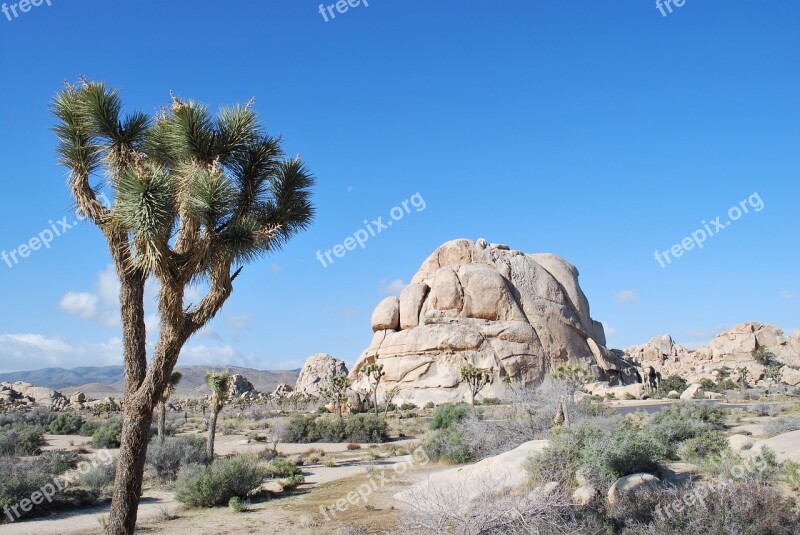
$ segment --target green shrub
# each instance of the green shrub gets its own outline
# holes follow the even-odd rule
[[[232,496],[228,503],[228,507],[235,512],[243,512],[247,509],[241,498],[237,496]]]
[[[10,457],[0,457],[0,509],[16,505],[23,499],[29,499],[33,493],[42,489],[45,485],[53,483],[53,478],[61,473],[50,472],[48,463],[42,463],[37,460],[21,460]],[[21,518],[32,515],[49,507],[50,503],[44,502],[29,512],[25,512],[18,508]],[[7,515],[3,514],[0,518],[0,523],[8,521]]]
[[[408,402],[404,402],[406,403],[401,404],[399,408],[403,411],[416,409],[418,408],[416,404]]]
[[[723,430],[726,411],[714,405],[706,403],[680,403],[672,406],[655,414],[645,430],[661,447],[663,458],[676,459],[678,450],[683,442],[700,436],[713,431]]]
[[[470,414],[471,410],[470,406],[465,403],[446,403],[437,407],[433,418],[430,425],[431,430],[450,429],[462,421]]]
[[[328,442],[385,442],[388,437],[388,425],[383,418],[370,414],[357,414],[344,418],[337,418],[315,417],[300,415],[293,416],[288,423],[281,440],[282,442],[299,443]]]
[[[72,435],[79,434],[85,423],[84,419],[80,415],[69,413],[61,413],[49,425],[49,433],[57,435]]]
[[[257,457],[252,455],[243,455],[234,457],[218,459],[208,466],[196,465],[186,465],[180,469],[176,483],[175,498],[180,502],[193,507],[210,507],[227,504],[234,495],[245,499],[249,491],[259,486],[267,476],[267,469],[260,464]]]
[[[584,441],[579,456],[579,467],[585,470],[590,477],[611,483],[619,478],[636,473],[660,473],[659,461],[662,450],[652,437],[643,432],[637,430],[626,422],[613,432],[608,434],[602,435],[596,440]]]
[[[122,426],[121,419],[117,418],[106,420],[97,428],[92,435],[92,443],[94,447],[101,448],[118,448],[120,445]]]
[[[682,377],[678,375],[672,375],[664,379],[659,382],[659,391],[664,395],[665,395],[674,390],[680,394],[688,387],[687,381]]]
[[[146,465],[148,469],[152,470],[161,481],[175,481],[181,467],[188,464],[209,464],[205,442],[201,437],[183,436],[181,437],[166,437],[163,442],[156,440],[151,441],[147,450]]]
[[[292,490],[296,488],[305,482],[304,476],[299,474],[289,476],[289,477],[279,482],[281,487],[284,491],[288,490]]]
[[[45,443],[44,437],[41,428],[23,424],[19,424],[0,432],[0,455],[5,456],[29,456],[41,454],[41,448]]]
[[[431,409],[435,408],[435,404],[431,401],[428,401],[424,406],[425,409]]]
[[[457,427],[452,427],[437,430],[429,437],[425,444],[425,450],[429,458],[433,460],[445,460],[451,463],[458,464],[466,463],[472,460],[469,445],[462,430]]]
[[[266,473],[268,478],[276,479],[277,478],[286,478],[300,474],[301,470],[296,464],[291,462],[284,458],[276,458],[269,463],[266,468]]]
[[[768,436],[773,436],[794,431],[800,430],[800,416],[784,416],[769,422],[765,426],[765,430]]]
[[[551,434],[549,447],[543,452],[530,458],[525,466],[534,483],[547,483],[551,481],[566,482],[572,482],[575,473],[580,466],[583,455],[583,451],[589,443],[599,441],[605,432],[589,420],[581,420],[569,427],[557,427]]]
[[[718,456],[729,447],[727,437],[722,431],[706,431],[699,435],[684,441],[680,448],[680,456],[690,460],[701,460],[711,455]]]
[[[89,490],[96,496],[101,496],[106,488],[113,486],[116,472],[116,463],[111,462],[107,464],[103,463],[92,467],[87,471],[81,474],[80,479],[81,485]]]

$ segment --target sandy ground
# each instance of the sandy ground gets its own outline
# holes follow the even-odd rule
[[[440,465],[417,463],[409,456],[375,460],[364,457],[340,461],[334,467],[326,467],[320,464],[302,467],[307,482],[291,494],[254,504],[245,513],[235,513],[225,507],[209,509],[188,509],[175,501],[172,491],[158,489],[147,489],[140,504],[137,532],[163,534],[217,535],[221,533],[245,534],[256,533],[294,534],[331,533],[340,527],[361,521],[374,526],[376,521],[390,527],[395,524],[397,513],[391,496],[399,490],[420,480],[430,471],[443,469]],[[108,513],[109,503],[100,506],[67,513],[57,513],[46,517],[13,524],[0,525],[0,535],[83,535],[103,532],[99,519]],[[343,511],[326,512],[335,509],[338,500],[356,496],[359,488],[364,489],[364,483],[372,488],[365,500],[359,497]]]

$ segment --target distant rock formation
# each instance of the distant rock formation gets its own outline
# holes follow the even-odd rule
[[[306,395],[315,396],[319,396],[321,389],[325,387],[330,378],[335,375],[343,374],[347,375],[348,371],[345,362],[325,353],[318,353],[308,357],[302,368],[298,377],[295,387],[295,392]]]
[[[238,374],[233,374],[229,383],[228,392],[228,396],[230,399],[242,397],[242,395],[254,392],[255,388],[253,384],[242,375]]]
[[[60,411],[66,409],[70,406],[71,400],[58,391],[45,387],[40,387],[24,382],[18,382],[12,383],[4,382],[0,384],[0,405],[35,405],[47,408],[56,411]],[[81,403],[76,400],[75,406]]]
[[[541,379],[547,371],[566,363],[581,363],[591,370],[596,378],[624,382],[625,363],[606,348],[603,326],[591,318],[588,301],[579,286],[577,268],[554,254],[526,254],[503,245],[460,239],[444,243],[427,259],[399,297],[388,297],[377,305],[372,316],[373,341],[357,360],[351,374],[356,389],[369,390],[359,371],[377,358],[384,366],[385,375],[379,391],[397,390],[396,402],[437,403],[466,399],[467,388],[460,380],[461,367],[471,366],[491,370],[492,381],[482,392],[482,396],[497,396],[504,388],[504,381],[517,381],[527,384]],[[635,373],[627,382],[636,380]]]
[[[765,374],[767,368],[755,360],[752,355],[753,350],[763,347],[775,355],[776,362],[782,364],[780,382],[794,386],[800,385],[800,332],[791,337],[784,335],[783,331],[771,325],[765,325],[755,322],[749,322],[734,326],[729,330],[716,335],[707,346],[700,346],[693,350],[675,343],[669,335],[655,337],[643,345],[629,347],[624,352],[627,358],[638,366],[644,368],[651,367],[663,378],[673,375],[681,376],[690,383],[695,383],[703,379],[708,379],[716,381],[720,378],[720,371],[726,368],[732,373],[731,377],[736,379],[736,368],[747,368],[749,382],[769,382]]]

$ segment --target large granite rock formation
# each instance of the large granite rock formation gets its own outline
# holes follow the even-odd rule
[[[317,353],[308,358],[302,368],[298,377],[295,387],[295,392],[302,394],[314,396],[318,396],[322,387],[324,389],[332,376],[342,374],[348,374],[348,370],[344,361],[337,359],[330,355],[325,353]]]
[[[606,348],[603,326],[591,318],[587,299],[579,287],[577,268],[554,254],[526,254],[503,245],[461,239],[444,243],[428,258],[399,297],[388,297],[378,304],[372,316],[373,341],[357,361],[351,373],[355,388],[366,391],[368,387],[359,372],[365,365],[378,359],[386,374],[380,388],[381,392],[398,388],[395,402],[436,403],[466,399],[467,387],[460,381],[460,369],[466,365],[492,370],[492,382],[482,392],[483,396],[499,396],[507,379],[528,383],[541,379],[547,371],[563,363],[583,363],[600,379],[618,375],[625,364]]]
[[[771,325],[763,325],[754,321],[733,326],[730,330],[718,334],[707,346],[699,346],[693,350],[675,343],[669,335],[659,336],[642,345],[629,347],[625,350],[626,358],[643,368],[651,367],[663,378],[673,375],[679,375],[691,383],[695,383],[703,379],[718,380],[721,369],[726,368],[734,373],[730,376],[736,380],[736,368],[747,368],[749,382],[769,382],[765,376],[766,367],[755,361],[752,355],[753,350],[762,347],[775,355],[776,363],[783,364],[781,379],[785,384],[796,385],[800,384],[800,332],[791,337],[784,335],[783,331]]]

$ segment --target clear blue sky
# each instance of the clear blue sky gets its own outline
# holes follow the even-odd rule
[[[11,19],[0,13],[0,44],[3,82],[0,86],[0,176],[3,182],[0,250],[12,251],[66,215],[73,220],[64,171],[56,165],[49,102],[64,80],[83,74],[119,88],[128,106],[151,112],[169,101],[169,91],[216,106],[255,99],[269,131],[282,134],[287,152],[301,154],[318,178],[316,224],[279,253],[245,269],[226,308],[202,337],[191,342],[180,363],[217,362],[268,368],[298,368],[311,353],[328,352],[351,363],[371,340],[370,313],[377,302],[409,279],[431,251],[448,239],[482,237],[528,252],[556,252],[577,266],[595,318],[606,323],[610,347],[624,347],[666,332],[688,346],[705,342],[717,331],[746,320],[775,324],[790,333],[800,327],[799,215],[800,187],[800,4],[795,0],[690,0],[664,17],[651,1],[579,2],[515,0],[488,2],[372,0],[326,23],[313,0],[169,1],[52,0]],[[120,362],[109,255],[98,229],[80,224],[11,268],[0,260],[0,371]],[[418,192],[427,204],[325,269],[315,257],[380,216]],[[662,269],[654,257],[696,230],[756,192],[764,204]]]

